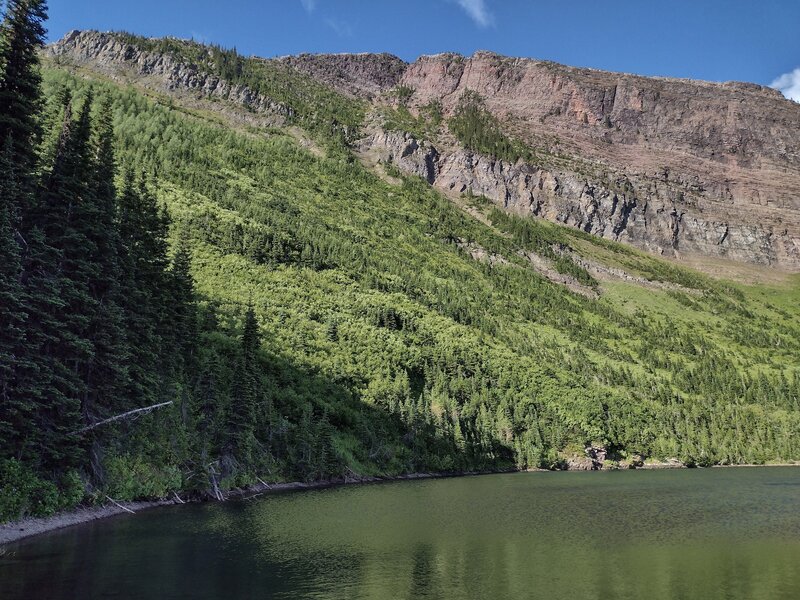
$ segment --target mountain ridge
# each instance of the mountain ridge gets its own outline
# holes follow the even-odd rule
[[[420,55],[412,60],[407,60],[390,52],[375,52],[371,51],[355,52],[302,52],[295,54],[283,54],[272,56],[252,54],[246,58],[268,61],[288,61],[294,59],[323,59],[349,57],[358,58],[379,58],[408,67],[419,61],[428,59],[453,58],[467,59],[479,57],[492,57],[524,63],[528,62],[541,65],[549,65],[578,72],[637,78],[657,81],[694,84],[745,90],[784,100],[796,104],[798,103],[786,97],[778,90],[762,84],[741,80],[716,81],[697,78],[659,75],[648,75],[627,71],[616,71],[588,66],[570,65],[553,60],[534,57],[505,55],[489,49],[477,49],[471,54],[464,54],[453,51],[444,51]],[[74,29],[68,31],[60,39],[50,43],[48,47],[54,47],[68,42],[81,34],[88,35],[115,36],[122,32],[115,30],[102,31],[93,29]],[[183,38],[175,36],[153,36],[144,38],[153,41],[168,39],[186,43],[194,43],[205,46],[210,44],[189,38]]]
[[[800,199],[794,190],[800,189],[800,107],[777,92],[756,84],[733,82],[719,83],[614,73],[525,58],[507,58],[486,50],[466,57],[451,53],[424,56],[409,64],[387,53],[337,54],[309,54],[271,59],[252,59],[268,68],[285,67],[360,104],[368,118],[342,126],[347,138],[361,137],[361,148],[388,158],[398,156],[397,167],[414,174],[401,149],[370,145],[377,131],[392,129],[379,118],[382,111],[401,110],[418,120],[428,105],[440,104],[445,123],[413,143],[430,143],[441,161],[458,167],[440,187],[461,193],[472,190],[515,213],[541,217],[668,257],[716,257],[800,271]],[[198,65],[171,63],[165,67],[157,52],[142,65],[143,55],[122,34],[73,31],[47,51],[110,71],[139,60],[140,74],[163,67],[167,80],[183,73],[184,80],[166,82],[168,90],[181,86],[240,102],[252,110],[261,100],[240,86],[227,87],[225,77],[198,79]],[[484,109],[508,138],[529,149],[537,158],[520,163],[491,156],[454,139],[446,125],[458,110],[458,102],[468,91],[480,94]],[[272,104],[268,110],[286,115],[293,107]],[[473,164],[486,166],[476,173]],[[195,43],[198,53],[207,47]],[[618,193],[619,181],[627,193]],[[430,173],[425,178],[436,186]]]

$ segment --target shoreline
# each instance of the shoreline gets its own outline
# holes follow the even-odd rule
[[[29,517],[16,521],[0,524],[0,550],[5,545],[43,534],[99,520],[159,507],[221,501],[211,498],[200,498],[180,499],[176,493],[176,498],[114,503],[93,507],[79,507],[46,517]],[[360,485],[431,479],[435,479],[524,472],[559,472],[559,470],[537,469],[521,470],[500,470],[469,472],[413,473],[387,477],[366,476],[366,477],[308,482],[283,482],[270,484],[263,482],[245,488],[231,490],[224,500],[247,500],[270,494],[299,491],[323,489],[352,485]],[[800,463],[717,465],[695,468],[753,468],[776,467],[800,467]],[[636,468],[615,470],[653,470],[686,469],[687,465],[672,463],[651,463]],[[608,472],[615,469],[597,469],[596,472]],[[574,472],[589,472],[575,469],[570,470]]]
[[[46,517],[28,517],[15,521],[0,524],[0,550],[6,545],[39,535],[91,522],[159,507],[210,502],[222,502],[212,497],[203,497],[183,499],[176,494],[176,498],[168,498],[152,500],[113,502],[100,506],[81,506]],[[263,482],[239,489],[230,490],[223,500],[246,500],[269,494],[288,492],[331,488],[349,485],[358,485],[429,479],[460,477],[518,472],[514,469],[471,472],[413,473],[387,477],[366,476],[334,480],[282,482],[270,484]]]

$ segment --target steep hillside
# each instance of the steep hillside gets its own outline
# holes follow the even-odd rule
[[[253,296],[272,352],[340,384],[359,401],[408,419],[406,404],[422,402],[432,414],[456,419],[460,431],[486,431],[497,447],[491,453],[525,466],[548,466],[590,444],[607,445],[623,454],[734,462],[793,456],[800,413],[796,413],[799,324],[795,305],[796,283],[783,288],[744,288],[720,282],[573,229],[507,215],[482,197],[465,195],[453,203],[414,177],[404,176],[383,164],[384,180],[343,155],[315,156],[286,133],[218,133],[236,117],[218,117],[236,109],[235,102],[223,103],[217,112],[192,111],[183,114],[160,95],[147,102],[129,91],[117,101],[121,158],[159,174],[159,197],[168,205],[178,228],[192,232],[198,290],[211,301],[232,311]],[[731,436],[730,422],[749,428],[764,418],[768,430]],[[50,79],[81,88],[88,84],[53,72]],[[779,438],[782,450],[750,455]],[[757,445],[747,442],[754,434],[767,437]],[[179,151],[191,139],[191,153]]]
[[[262,479],[323,479],[410,472],[509,468],[609,468],[677,458],[687,465],[800,460],[800,286],[796,275],[757,286],[722,281],[588,232],[500,209],[491,190],[456,180],[487,163],[503,175],[532,168],[522,163],[559,157],[508,135],[480,98],[463,94],[454,107],[432,103],[408,86],[413,71],[384,56],[248,60],[228,51],[177,40],[147,40],[124,34],[73,33],[45,53],[42,163],[52,159],[53,146],[96,113],[91,98],[105,99],[112,117],[120,194],[129,203],[131,173],[149,174],[139,191],[146,200],[151,192],[170,217],[170,254],[189,263],[197,309],[196,338],[177,377],[153,381],[152,397],[173,404],[90,435],[70,432],[82,453],[69,474],[118,499],[161,495],[178,490],[212,494]],[[126,397],[105,408],[75,416],[89,423],[141,405]],[[245,455],[237,446],[242,398],[252,401]],[[565,194],[571,180],[553,171],[539,190]],[[361,70],[388,62],[396,73],[361,79]],[[613,194],[634,199],[636,183],[619,181]],[[485,150],[482,155],[455,144],[456,135]],[[345,73],[328,86],[329,63]],[[71,118],[71,103],[81,107],[82,121]],[[37,477],[53,477],[53,470],[39,469]],[[406,131],[380,130],[381,122]],[[395,86],[378,98],[377,87]]]
[[[450,54],[422,57],[410,66],[389,55],[329,55],[289,57],[260,63],[289,68],[348,95],[371,100],[362,106],[369,118],[362,125],[362,149],[384,159],[395,159],[402,170],[423,175],[429,182],[446,191],[473,191],[516,213],[541,217],[660,254],[679,257],[717,257],[800,270],[800,109],[772,89],[745,83],[713,83],[636,76],[573,68],[542,61],[508,58],[482,51],[469,58]],[[51,49],[52,53],[111,72],[134,68],[140,74],[162,73],[166,87],[177,88],[180,70],[158,58],[149,62],[127,43],[143,44],[117,35],[73,32]],[[477,110],[471,115],[480,134],[469,139],[452,128],[466,94],[476,94]],[[518,147],[514,153],[502,152],[481,138],[488,128]],[[384,133],[387,128],[413,134],[412,143],[426,147],[424,156]],[[174,43],[167,53],[175,61],[197,62],[187,44]],[[206,63],[204,68],[220,75],[219,67]],[[209,94],[229,96],[212,85]],[[203,87],[193,80],[184,84],[191,89]]]

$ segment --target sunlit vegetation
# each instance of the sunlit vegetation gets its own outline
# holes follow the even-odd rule
[[[453,115],[448,121],[448,128],[463,145],[468,149],[513,163],[522,160],[526,162],[535,162],[536,156],[532,149],[525,144],[508,136],[503,130],[496,117],[489,112],[485,107],[483,98],[476,92],[468,89],[459,100]]]
[[[158,53],[164,53],[185,64],[194,66],[204,72],[215,75],[232,83],[246,86],[252,90],[281,105],[287,110],[289,122],[302,126],[319,140],[340,149],[356,139],[364,117],[365,106],[362,102],[345,96],[292,69],[279,61],[243,57],[234,49],[226,49],[216,45],[205,45],[197,42],[172,38],[148,38],[127,33],[118,33],[121,40],[143,50]]]
[[[388,105],[381,107],[379,111],[383,119],[384,128],[391,131],[399,131],[409,133],[419,140],[429,140],[434,138],[439,130],[444,120],[442,104],[438,101],[432,101],[419,109],[417,115],[412,114],[410,110],[402,103],[396,107]]]

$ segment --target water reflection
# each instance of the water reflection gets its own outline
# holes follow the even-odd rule
[[[15,554],[0,561],[0,598],[397,598],[448,599],[486,598],[745,599],[800,598],[800,572],[794,567],[800,559],[800,469],[769,468],[657,472],[518,474],[340,488],[213,505],[172,507],[66,530],[9,548]]]

